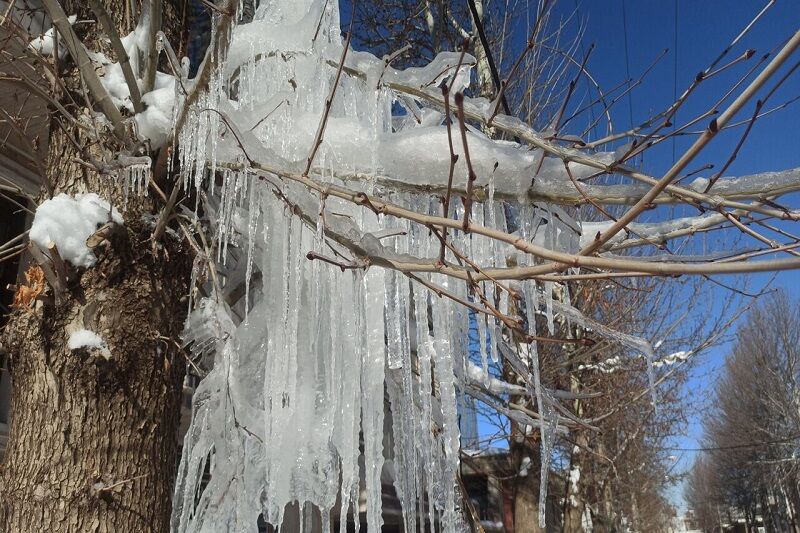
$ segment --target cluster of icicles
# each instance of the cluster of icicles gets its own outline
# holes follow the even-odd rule
[[[337,2],[277,0],[261,4],[253,22],[241,23],[230,34],[230,47],[177,137],[184,185],[202,190],[202,212],[215,236],[217,273],[205,283],[207,297],[195,299],[186,330],[186,341],[199,361],[212,368],[194,393],[192,423],[185,440],[174,505],[174,532],[255,531],[259,520],[286,531],[331,531],[333,522],[358,524],[364,515],[368,532],[381,531],[382,495],[391,483],[401,506],[404,531],[465,531],[465,512],[457,478],[460,450],[459,397],[466,394],[490,402],[489,392],[500,394],[488,370],[503,357],[526,381],[520,389],[536,399],[541,418],[537,421],[516,410],[502,413],[542,431],[542,502],[546,496],[548,464],[558,422],[552,396],[540,385],[536,344],[519,348],[507,343],[494,319],[480,314],[476,320],[480,338],[479,355],[470,361],[468,308],[440,296],[395,270],[373,267],[342,268],[306,258],[310,251],[347,265],[354,257],[332,237],[346,237],[374,257],[438,257],[440,242],[423,226],[374,212],[332,197],[322,198],[297,184],[265,172],[253,172],[241,154],[297,173],[310,151],[336,71],[329,62],[342,54]],[[338,184],[341,170],[368,177],[357,186],[421,213],[441,214],[439,197],[382,189],[368,178],[391,162],[377,148],[386,136],[402,135],[402,117],[391,116],[396,95],[376,84],[380,72],[371,71],[364,79],[342,77],[330,114],[330,131],[349,131],[358,153],[349,153],[343,140],[327,132],[315,160],[316,178]],[[569,216],[556,208],[521,207],[519,232],[526,239],[542,239],[549,246],[575,252],[580,241]],[[525,310],[533,334],[535,312],[544,314],[552,334],[556,312],[575,322],[585,319],[567,302],[553,298],[553,283],[524,282]],[[490,240],[453,231],[449,238],[474,261],[487,267],[507,265],[506,251]],[[471,217],[479,223],[505,229],[507,215],[501,202],[491,200],[473,205]],[[466,301],[473,298],[464,282],[422,272],[418,277]],[[409,171],[429,146],[408,141],[402,154]],[[488,283],[483,287],[487,298],[509,313],[509,300]],[[463,217],[463,204],[452,201],[451,216]],[[639,340],[621,336],[618,341],[641,350]],[[342,169],[342,161],[358,161],[361,166]],[[222,118],[238,123],[236,136]],[[609,336],[600,324],[587,325]]]
[[[152,163],[150,158],[146,156],[141,157],[119,156],[118,161],[120,168],[117,172],[117,178],[122,189],[124,205],[127,205],[128,198],[132,195],[139,196],[146,194],[150,184]]]

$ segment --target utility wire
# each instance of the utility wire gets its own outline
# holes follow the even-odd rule
[[[481,21],[474,0],[468,0],[470,10],[478,35],[489,65],[491,74],[497,91],[500,91],[501,86],[499,76]],[[504,93],[501,96],[501,102],[506,115],[511,116],[511,112]]]
[[[621,0],[622,8],[623,29],[625,62],[626,72],[626,79],[628,80],[628,84],[632,83],[630,72],[629,50],[628,41],[628,31],[626,11],[625,4],[625,0]],[[627,96],[629,111],[629,127],[633,129],[633,112],[631,91],[629,91]]]
[[[674,70],[673,77],[673,102],[677,101],[678,96],[677,93],[678,56],[678,18],[679,14],[678,9],[678,0],[674,0],[674,39],[673,54],[674,58],[673,65]],[[674,163],[676,157],[676,136],[673,134],[672,141],[672,158]],[[677,115],[678,111],[677,108],[671,121],[673,125],[673,132],[675,131],[677,122]]]
[[[750,448],[774,444],[781,444],[790,443],[796,441],[800,445],[800,433],[780,439],[765,441],[761,441],[727,446],[711,447],[683,448],[679,447],[663,447],[662,450],[675,451],[719,451]]]

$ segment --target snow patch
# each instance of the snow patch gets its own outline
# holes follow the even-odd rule
[[[54,51],[55,38],[54,40],[55,27],[52,27],[41,36],[34,39],[29,42],[29,48],[44,55],[52,55]],[[67,49],[63,43],[63,39],[59,35],[58,53],[59,59],[63,59],[67,53]],[[68,21],[71,25],[75,23],[77,19],[76,14],[68,17]]]
[[[612,373],[619,369],[621,362],[620,356],[615,356],[593,364],[579,365],[577,370],[596,370],[603,373]]]
[[[71,333],[68,342],[68,347],[70,350],[87,349],[99,350],[101,356],[107,360],[111,358],[111,353],[108,348],[106,342],[95,332],[85,329],[81,329]]]
[[[171,129],[175,99],[175,76],[157,71],[153,90],[140,96],[142,103],[146,106],[145,110],[134,116],[140,140],[149,140],[152,149],[163,146]],[[112,61],[102,53],[90,52],[91,60],[102,67],[100,81],[109,94],[115,106],[133,112],[134,110],[129,87],[126,81],[120,64]],[[140,23],[135,30],[120,39],[129,59],[129,63],[141,92],[143,86],[140,58],[147,52],[149,38],[147,25]]]
[[[692,353],[685,351],[679,351],[669,355],[658,361],[653,362],[653,366],[656,368],[663,366],[668,366],[677,363],[682,362],[687,360]]]
[[[123,225],[123,219],[119,212],[95,193],[79,194],[72,197],[63,193],[45,201],[37,208],[29,237],[41,250],[46,251],[54,243],[62,259],[78,267],[90,268],[96,261],[95,255],[86,244],[88,237],[94,233],[100,225],[110,221]]]

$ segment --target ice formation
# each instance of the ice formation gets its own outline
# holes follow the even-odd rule
[[[216,274],[204,286],[207,296],[195,300],[184,338],[195,357],[214,364],[195,392],[191,426],[185,440],[174,503],[174,532],[255,531],[257,518],[279,528],[290,513],[303,524],[317,517],[327,533],[336,520],[342,529],[364,512],[368,531],[380,531],[383,486],[392,481],[403,510],[404,531],[465,531],[461,489],[458,483],[460,436],[457,406],[462,393],[491,403],[490,395],[526,394],[536,399],[539,418],[498,406],[503,414],[542,431],[542,502],[545,498],[551,452],[560,418],[556,397],[541,384],[536,344],[516,346],[492,316],[477,316],[482,366],[468,360],[469,309],[424,287],[423,282],[466,302],[474,299],[466,284],[435,271],[414,273],[420,284],[392,266],[413,255],[435,266],[441,244],[427,227],[371,210],[369,200],[349,201],[332,193],[343,185],[422,214],[441,215],[440,199],[415,188],[418,184],[435,189],[448,181],[449,158],[444,114],[425,95],[440,95],[439,83],[452,84],[453,93],[465,89],[474,58],[456,53],[441,53],[426,67],[399,71],[368,53],[349,51],[329,112],[325,110],[343,53],[337,1],[275,0],[261,3],[252,21],[240,21],[211,53],[217,65],[209,74],[208,89],[192,95],[192,105],[176,135],[183,185],[202,190],[203,209],[215,239],[216,256],[198,259],[196,276],[203,262],[213,262]],[[553,189],[570,183],[562,165],[515,143],[492,140],[472,128],[467,134],[471,158],[487,197],[470,205],[470,218],[479,224],[509,229],[501,196],[510,201],[528,192],[531,174],[541,165],[537,187]],[[483,291],[506,314],[523,308],[531,335],[536,335],[536,314],[543,314],[552,334],[556,315],[609,336],[626,346],[647,353],[647,342],[613,332],[581,315],[549,282],[522,285],[523,303],[509,301],[508,293],[484,282]],[[520,237],[574,253],[581,245],[580,225],[559,207],[529,205],[522,208]],[[508,251],[487,238],[452,229],[447,238],[482,267],[507,267]],[[521,386],[490,377],[487,366],[502,356],[525,382]],[[488,113],[490,102],[466,101],[470,113]],[[465,206],[455,194],[448,213],[462,219]],[[457,185],[463,189],[466,173],[463,155],[456,166]],[[415,87],[420,99],[400,95],[396,87]],[[570,163],[575,176],[587,175],[593,169]],[[522,267],[531,258],[514,258]],[[457,262],[448,250],[447,263]]]
[[[78,194],[73,197],[63,193],[43,202],[37,207],[29,235],[30,240],[38,246],[43,252],[47,252],[50,246],[55,245],[61,258],[78,267],[91,267],[96,261],[95,255],[86,244],[87,238],[95,232],[99,226],[108,222],[123,223],[123,219],[119,212],[95,193]]]
[[[136,157],[124,156],[119,156],[117,162],[121,168],[117,173],[119,179],[122,183],[124,205],[127,204],[128,196],[133,195],[140,196],[147,193],[151,176],[152,160],[147,156]]]

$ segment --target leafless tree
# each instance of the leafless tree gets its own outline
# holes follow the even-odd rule
[[[798,304],[781,291],[771,295],[749,313],[737,331],[736,342],[726,362],[723,375],[717,384],[714,406],[704,421],[705,434],[704,445],[708,448],[696,462],[688,497],[701,514],[710,514],[709,505],[721,506],[724,513],[743,517],[752,528],[759,520],[771,531],[797,530],[798,488],[798,467],[797,452],[800,441],[800,423],[797,394],[800,332],[797,312]]]

